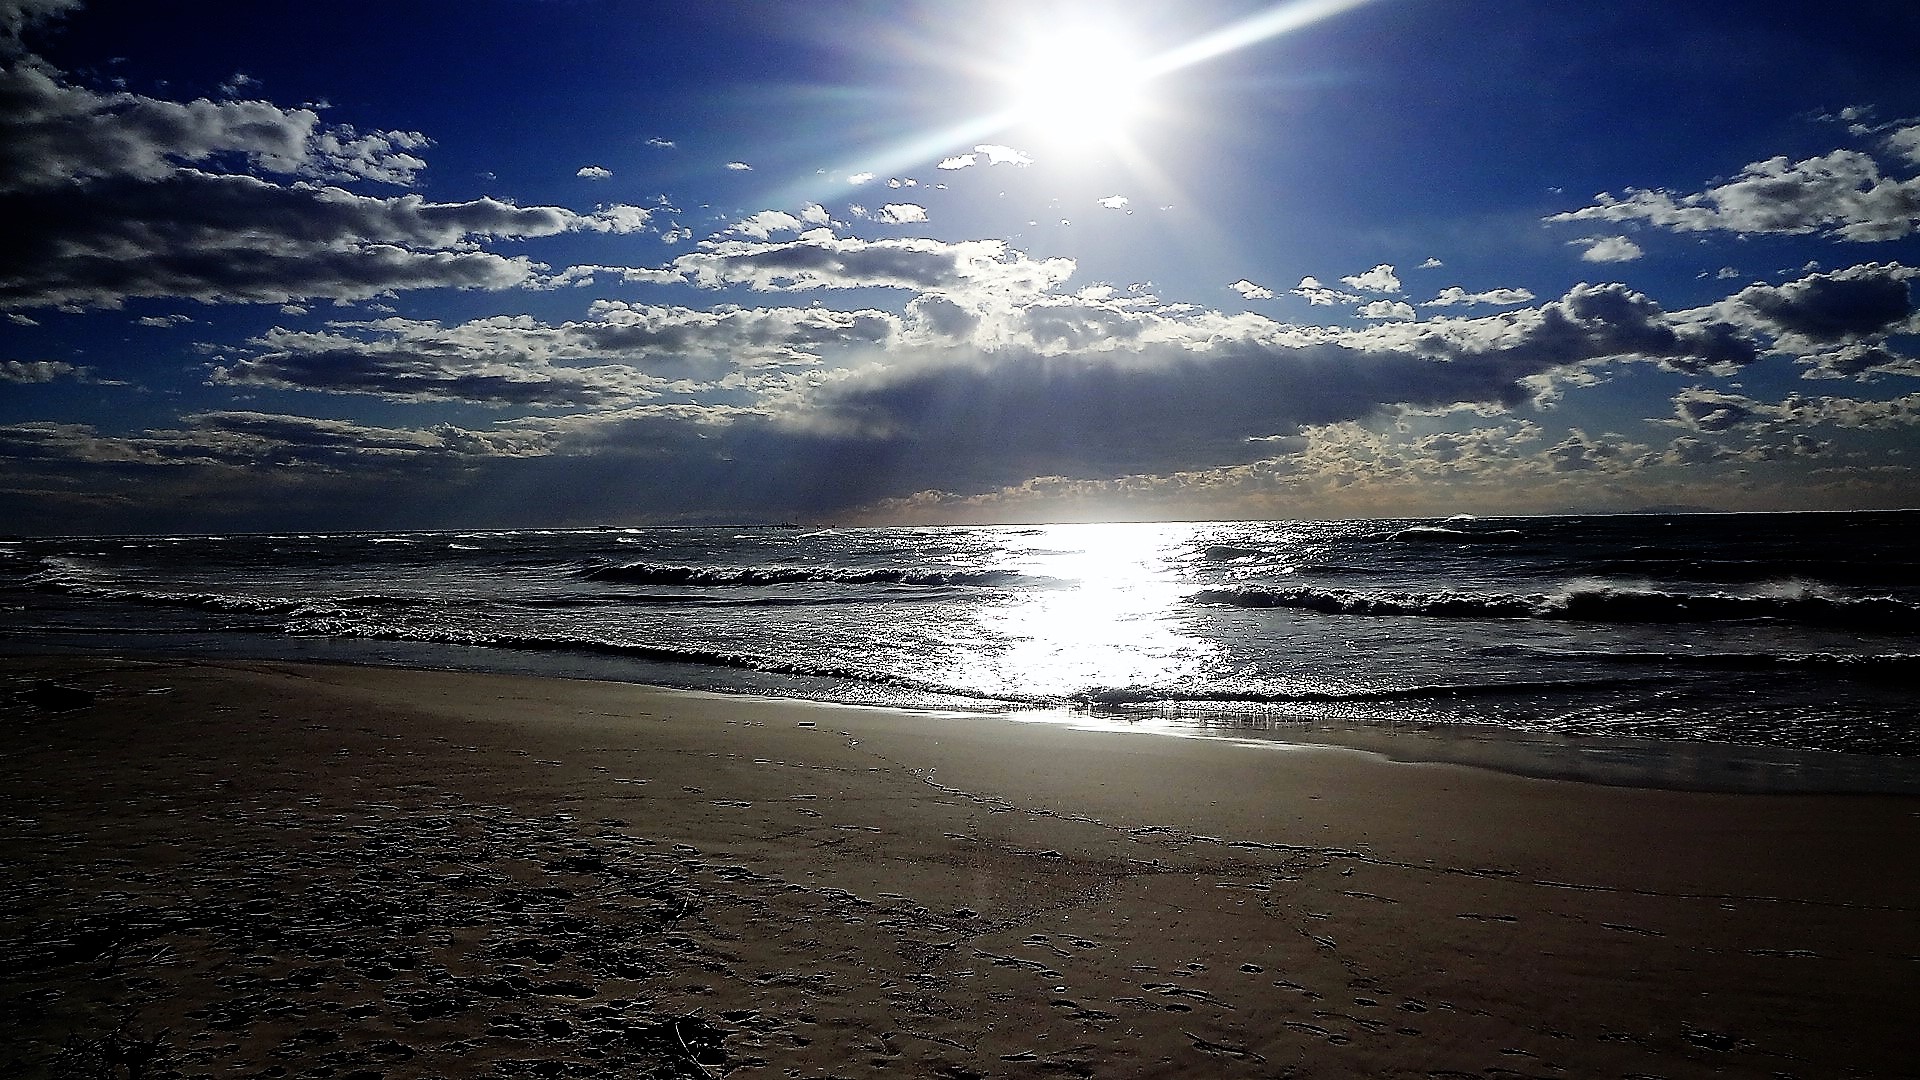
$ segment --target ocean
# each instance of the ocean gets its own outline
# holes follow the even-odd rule
[[[1340,727],[1351,733],[1490,732],[1595,746],[1760,747],[1895,759],[1920,758],[1920,512],[1886,512],[828,529],[753,527],[50,538],[0,540],[0,652],[68,650],[375,663],[616,679],[692,689],[943,710],[994,710],[1178,734],[1272,737]]]

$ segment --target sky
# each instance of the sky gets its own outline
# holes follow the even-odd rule
[[[0,532],[43,534],[748,523],[890,524],[1920,507],[1920,7],[1909,0],[1527,4],[1473,0],[1188,0],[1178,3],[357,0],[0,0]]]

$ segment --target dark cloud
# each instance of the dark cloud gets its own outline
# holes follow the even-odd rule
[[[19,39],[26,28],[53,19],[80,8],[82,0],[0,0],[0,58],[18,52],[22,47]]]
[[[354,343],[337,348],[311,348],[297,352],[276,352],[245,359],[215,370],[216,383],[318,390],[334,393],[364,394],[409,401],[459,401],[498,406],[600,407],[651,395],[648,381],[626,368],[586,369],[477,362],[416,352],[402,346],[382,348]]]
[[[1696,431],[1711,433],[1723,432],[1741,425],[1753,418],[1761,404],[1742,395],[1720,392],[1694,386],[1675,395],[1673,403],[1679,422]]]
[[[402,290],[440,287],[498,289],[539,283],[540,265],[482,250],[482,241],[579,231],[632,232],[647,225],[648,210],[616,205],[586,215],[555,207],[522,207],[491,198],[438,204],[414,195],[375,197],[357,194],[327,182],[411,183],[426,163],[410,152],[429,145],[421,134],[322,124],[312,108],[287,109],[265,101],[179,101],[78,87],[38,58],[22,53],[0,70],[0,214],[8,223],[7,243],[0,250],[0,308],[113,307],[137,297],[177,297],[213,302],[285,302],[304,299],[358,300]],[[64,5],[13,3],[0,10],[0,23],[11,31]]]
[[[1532,375],[1607,359],[1654,361],[1676,370],[1691,372],[1747,365],[1757,360],[1759,351],[1741,327],[1712,313],[1704,315],[1668,313],[1652,299],[1621,284],[1577,285],[1558,300],[1540,306],[1479,319],[1438,319],[1384,326],[1352,336],[1349,340],[1378,347],[1389,347],[1431,357],[1463,361],[1496,359]]]
[[[254,177],[182,171],[158,181],[102,181],[80,187],[0,196],[0,211],[13,226],[0,258],[0,307],[112,307],[134,297],[176,297],[208,301],[280,303],[303,299],[357,300],[401,290],[439,287],[500,289],[537,283],[540,266],[525,257],[507,257],[475,248],[478,238],[543,236],[584,229],[623,230],[628,226],[610,212],[586,216],[555,207],[521,207],[491,199],[435,204],[412,195],[382,199],[310,184],[280,185]]]
[[[601,301],[593,305],[594,319],[551,325],[525,317],[500,317],[451,326],[405,319],[336,323],[320,333],[276,329],[250,342],[255,353],[217,367],[216,382],[380,396],[396,400],[435,400],[546,407],[603,408],[652,397],[667,389],[690,391],[733,373],[816,365],[826,353],[884,345],[897,333],[897,318],[875,310],[845,312],[813,308],[721,308],[713,311]]]
[[[1434,408],[1469,402],[1509,407],[1531,397],[1530,379],[1561,369],[1610,358],[1655,360],[1685,368],[1751,360],[1753,348],[1730,329],[1712,325],[1675,328],[1656,304],[1619,286],[1580,286],[1561,299],[1518,316],[1409,325],[1344,335],[1340,340],[1299,344],[1280,334],[1212,342],[1203,350],[1179,341],[1049,355],[1029,350],[1006,350],[871,369],[821,388],[803,422],[881,440],[900,458],[944,463],[943,489],[1012,483],[1034,475],[1103,476],[1209,466],[1258,456],[1248,441],[1404,408]]]
[[[1822,344],[1856,340],[1895,331],[1916,312],[1908,282],[1915,272],[1897,264],[1868,264],[1829,274],[1816,274],[1779,286],[1753,285],[1732,296],[1730,303],[1747,309],[1762,327],[1776,334],[1785,334]]]

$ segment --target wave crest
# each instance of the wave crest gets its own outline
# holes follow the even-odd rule
[[[1305,610],[1324,614],[1479,619],[1530,619],[1617,623],[1676,623],[1769,620],[1906,634],[1920,631],[1920,611],[1910,604],[1890,597],[1843,598],[1800,589],[1768,594],[1687,593],[1608,586],[1574,586],[1547,594],[1375,592],[1335,589],[1239,587],[1202,590],[1188,596],[1191,602],[1219,606]]]
[[[636,562],[600,564],[586,568],[579,573],[590,580],[653,585],[725,586],[762,586],[807,583],[848,584],[891,584],[928,587],[989,586],[1017,581],[1021,575],[1006,571],[970,571],[918,570],[891,568],[854,569],[792,566],[712,567]]]

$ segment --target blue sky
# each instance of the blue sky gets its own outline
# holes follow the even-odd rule
[[[1442,0],[957,5],[865,2],[648,4],[561,0],[301,4],[0,0],[0,208],[0,519],[26,532],[516,526],[697,521],[872,523],[1908,507],[1919,505],[1920,333],[1912,283],[1920,268],[1920,9],[1908,2],[1511,4]]]

